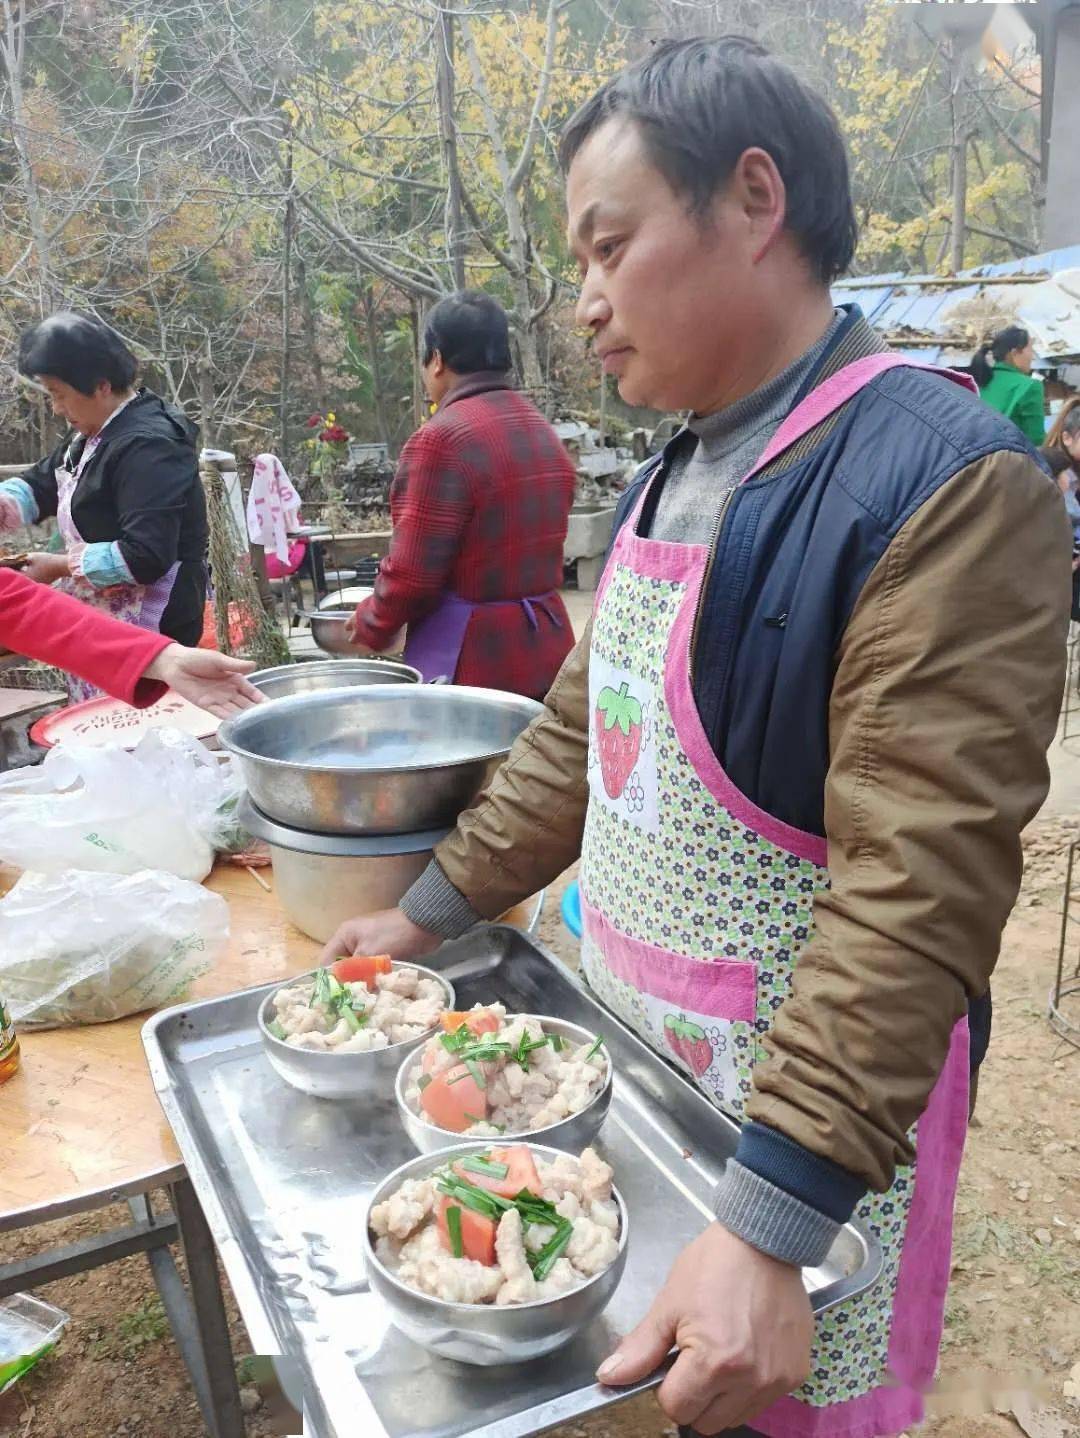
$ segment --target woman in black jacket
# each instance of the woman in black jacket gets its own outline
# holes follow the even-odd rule
[[[19,478],[0,483],[0,532],[56,516],[64,551],[31,555],[24,571],[39,582],[52,583],[96,608],[187,645],[196,645],[202,633],[206,588],[207,519],[196,454],[196,428],[184,415],[145,389],[134,387],[136,359],[113,330],[95,318],[69,312],[52,316],[26,332],[19,343],[19,370],[47,390],[55,413],[73,427],[58,448]],[[72,677],[68,689],[75,700],[100,692]]]

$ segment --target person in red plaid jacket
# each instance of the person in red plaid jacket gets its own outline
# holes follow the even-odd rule
[[[571,624],[560,594],[567,520],[575,489],[575,468],[554,429],[527,398],[512,388],[508,320],[498,301],[477,291],[459,291],[438,302],[425,319],[423,354],[423,384],[437,411],[405,444],[390,495],[393,534],[388,556],[381,562],[372,596],[357,607],[352,625],[353,639],[379,652],[389,647],[404,624],[407,628],[405,656],[429,681],[438,678],[544,698],[573,643]]]

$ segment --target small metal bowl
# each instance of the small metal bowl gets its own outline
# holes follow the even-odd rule
[[[486,1143],[535,1142],[577,1154],[592,1142],[607,1116],[612,1099],[613,1073],[611,1061],[605,1050],[607,1072],[600,1089],[583,1109],[556,1124],[539,1129],[499,1135],[497,1140],[487,1135]],[[406,1096],[410,1078],[422,1059],[422,1053],[418,1050],[407,1056],[399,1069],[395,1085],[395,1096],[404,1129],[420,1153],[432,1154],[469,1141],[468,1136],[441,1128],[409,1106]],[[513,1015],[534,1019],[542,1025],[545,1033],[555,1034],[576,1044],[595,1041],[596,1035],[569,1021],[536,1015]]]
[[[361,1099],[368,1101],[388,1098],[395,1073],[403,1057],[422,1044],[438,1030],[436,1025],[417,1038],[367,1052],[336,1053],[294,1047],[272,1034],[267,1027],[274,1018],[273,998],[280,990],[314,979],[315,969],[293,977],[269,993],[259,1007],[258,1026],[266,1056],[278,1075],[293,1087],[313,1097],[338,1100]],[[393,961],[392,969],[413,968],[422,976],[436,979],[445,992],[445,1008],[454,1009],[455,993],[452,985],[440,974],[418,964]]]
[[[614,1185],[611,1193],[618,1207],[620,1226],[619,1246],[615,1260],[605,1271],[586,1281],[581,1287],[559,1297],[520,1305],[465,1304],[438,1299],[405,1285],[388,1270],[376,1256],[366,1216],[363,1228],[363,1251],[370,1285],[388,1307],[391,1322],[421,1347],[441,1357],[480,1366],[516,1363],[538,1358],[564,1345],[599,1317],[616,1290],[625,1266],[629,1233],[626,1205]],[[420,1156],[396,1169],[375,1189],[368,1211],[391,1195],[408,1179],[422,1179],[448,1162],[491,1148],[489,1142],[458,1144],[454,1149]],[[547,1159],[555,1159],[560,1151],[530,1143],[533,1152]]]
[[[331,595],[314,610],[300,611],[298,617],[309,622],[313,641],[325,653],[346,657],[369,656],[375,652],[368,646],[350,639],[347,633],[347,626],[353,619],[356,607],[373,593],[373,589],[351,587],[349,593],[351,597]],[[388,654],[400,654],[404,647],[406,634],[403,627],[384,648],[382,652]]]

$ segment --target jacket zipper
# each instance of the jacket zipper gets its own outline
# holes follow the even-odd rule
[[[717,552],[720,533],[729,509],[741,485],[736,483],[724,497],[715,519],[710,540],[710,551],[700,590],[690,642],[690,676],[692,684],[694,677],[694,667],[701,616]]]

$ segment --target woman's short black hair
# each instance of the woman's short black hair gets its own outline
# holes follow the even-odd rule
[[[512,368],[507,316],[499,301],[479,291],[459,290],[437,302],[425,317],[423,332],[423,365],[429,363],[435,351],[439,352],[445,364],[457,374],[466,374],[486,371],[505,372]]]
[[[982,344],[973,356],[970,367],[973,376],[980,389],[988,384],[992,374],[992,366],[987,357],[992,354],[995,363],[1004,360],[1012,351],[1025,349],[1030,342],[1030,334],[1023,326],[1011,325],[997,332],[993,337]]]
[[[836,118],[826,101],[758,43],[741,36],[659,42],[646,57],[603,85],[570,119],[561,136],[560,157],[564,172],[591,134],[612,117],[624,117],[638,127],[651,161],[676,193],[687,196],[692,211],[702,216],[728,181],[743,151],[757,147],[769,153],[786,186],[786,227],[797,239],[818,280],[828,285],[850,266],[858,238],[846,152]]]
[[[122,392],[132,387],[137,368],[135,356],[113,330],[97,318],[66,310],[53,315],[32,327],[22,335],[19,343],[18,366],[20,373],[29,377],[49,376],[65,382],[84,395],[91,396],[101,382],[108,382],[113,391]]]

